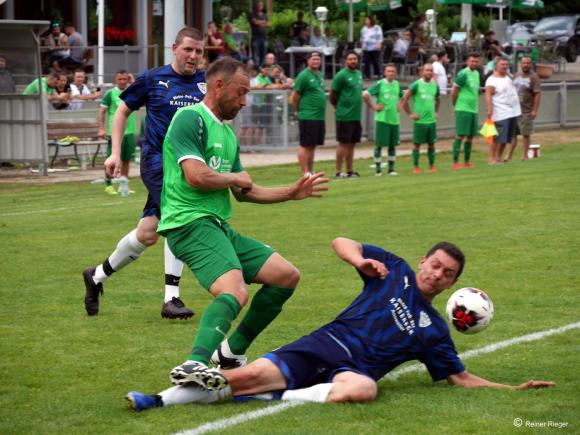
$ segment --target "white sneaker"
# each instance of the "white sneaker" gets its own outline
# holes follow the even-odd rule
[[[389,172],[389,175],[394,176],[398,176],[399,174],[395,171],[393,170]]]
[[[228,386],[228,380],[223,376],[219,370],[214,368],[208,368],[205,364],[195,361],[189,360],[181,365],[174,368],[170,374],[170,380],[175,385],[183,385],[193,383],[198,385],[208,390],[220,390]]]
[[[246,355],[237,355],[233,354],[226,339],[218,346],[218,347],[214,352],[210,360],[210,363],[222,369],[232,369],[241,367],[247,365],[247,359]]]

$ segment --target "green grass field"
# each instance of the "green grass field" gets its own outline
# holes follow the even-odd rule
[[[84,312],[82,270],[105,259],[121,237],[134,227],[145,199],[145,189],[136,181],[131,183],[138,193],[126,199],[106,196],[101,187],[85,183],[42,186],[0,185],[0,293],[1,297],[0,426],[1,434],[172,433],[275,405],[269,402],[231,403],[177,407],[135,413],[126,409],[124,397],[128,390],[156,392],[169,387],[169,371],[187,357],[200,315],[209,299],[186,270],[182,283],[182,298],[199,313],[190,321],[166,321],[159,317],[163,294],[163,250],[161,244],[147,251],[140,260],[106,282],[99,317],[89,318]],[[250,353],[251,359],[294,339],[333,319],[355,296],[362,286],[356,272],[333,255],[329,242],[339,235],[391,249],[414,265],[430,246],[440,240],[451,240],[463,248],[467,256],[466,271],[455,287],[475,286],[487,290],[495,305],[496,316],[488,330],[472,337],[451,333],[460,353],[514,337],[578,322],[580,253],[580,143],[547,147],[541,160],[490,167],[484,163],[485,155],[475,153],[477,168],[451,172],[448,153],[439,156],[440,173],[411,176],[409,158],[398,160],[401,177],[375,177],[365,161],[361,179],[332,181],[324,199],[267,206],[236,203],[232,223],[238,230],[269,243],[302,271],[301,283],[279,319],[255,341]],[[555,389],[517,392],[452,388],[444,382],[433,384],[425,372],[404,373],[397,381],[381,380],[377,401],[363,405],[304,405],[223,429],[220,433],[324,433],[359,434],[491,433],[530,432],[525,422],[567,422],[563,432],[580,434],[578,360],[580,353],[580,331],[576,329],[541,340],[516,345],[464,361],[467,369],[497,382],[518,384],[532,378],[556,381]],[[251,169],[252,177],[262,185],[280,185],[291,182],[297,174],[296,165]],[[450,290],[434,302],[441,313]],[[514,428],[514,418],[522,418],[524,428]],[[332,174],[333,163],[317,165]]]

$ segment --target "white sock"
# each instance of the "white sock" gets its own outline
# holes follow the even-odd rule
[[[168,388],[167,390],[158,393],[162,398],[164,406],[180,405],[194,403],[212,403],[231,396],[231,389],[228,385],[225,389],[211,391],[203,389],[202,387],[195,385],[181,385]]]
[[[184,263],[175,257],[168,246],[167,239],[165,239],[164,248],[165,275],[166,279],[165,290],[165,295],[164,302],[169,302],[174,297],[179,298],[180,293],[178,283],[183,271]],[[176,286],[171,282],[177,282]]]
[[[120,240],[114,252],[109,256],[108,261],[112,269],[116,272],[123,268],[123,267],[139,258],[139,257],[147,247],[138,241],[136,235],[137,230],[135,229]],[[105,273],[102,263],[96,269],[93,278],[96,284],[106,281],[109,276]]]
[[[281,400],[290,401],[302,401],[317,402],[321,403],[325,402],[330,392],[333,383],[325,383],[323,384],[318,384],[311,387],[300,389],[293,390],[289,390],[285,391],[282,395]]]

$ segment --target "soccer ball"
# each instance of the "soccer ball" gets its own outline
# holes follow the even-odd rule
[[[494,314],[494,308],[491,300],[484,291],[476,288],[469,287],[460,289],[453,293],[447,302],[446,311],[449,322],[452,323],[456,330],[465,334],[473,334],[482,331],[488,326],[492,319]]]

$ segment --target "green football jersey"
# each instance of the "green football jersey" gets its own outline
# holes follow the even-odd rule
[[[333,79],[331,88],[337,96],[336,113],[336,121],[361,121],[362,97],[362,74],[360,70],[356,69],[353,71],[345,67],[338,72]]]
[[[298,120],[325,120],[326,104],[326,98],[323,75],[319,70],[314,74],[310,68],[306,68],[298,74],[294,85],[294,89],[300,96]]]
[[[23,95],[32,95],[40,93],[39,82],[38,78],[33,81],[28,85],[27,85],[23,92]],[[42,77],[41,80],[41,84],[44,94],[49,95],[54,94],[54,89],[48,87],[47,83],[46,78]]]
[[[204,162],[211,170],[222,173],[243,172],[240,160],[238,141],[231,126],[218,120],[204,103],[180,108],[173,117],[163,144],[163,187],[161,201],[161,219],[157,231],[164,236],[170,229],[180,227],[204,216],[213,216],[226,222],[231,216],[232,210],[229,189],[205,190],[195,188],[188,183],[180,163],[188,159],[194,159]]]
[[[112,131],[113,118],[121,101],[120,96],[123,91],[115,86],[115,87],[106,92],[106,93],[101,101],[101,106],[108,109],[107,113],[108,119],[108,127],[107,134],[111,137]],[[131,113],[127,120],[125,130],[125,135],[134,134],[136,133],[136,123],[134,113]]]
[[[476,70],[472,71],[467,67],[459,72],[454,82],[459,89],[457,100],[455,106],[455,111],[460,111],[474,113],[478,114],[478,99],[480,87],[480,73]]]
[[[403,90],[398,81],[394,80],[390,83],[385,79],[381,79],[367,89],[368,93],[376,98],[376,104],[384,104],[384,109],[375,113],[375,121],[393,125],[400,125],[400,115],[397,107],[400,100],[403,95]]]
[[[436,100],[439,96],[439,88],[436,82],[433,79],[426,83],[422,78],[410,84],[408,88],[412,95],[412,111],[420,116],[419,120],[413,122],[419,124],[432,124],[436,122],[435,112]]]

